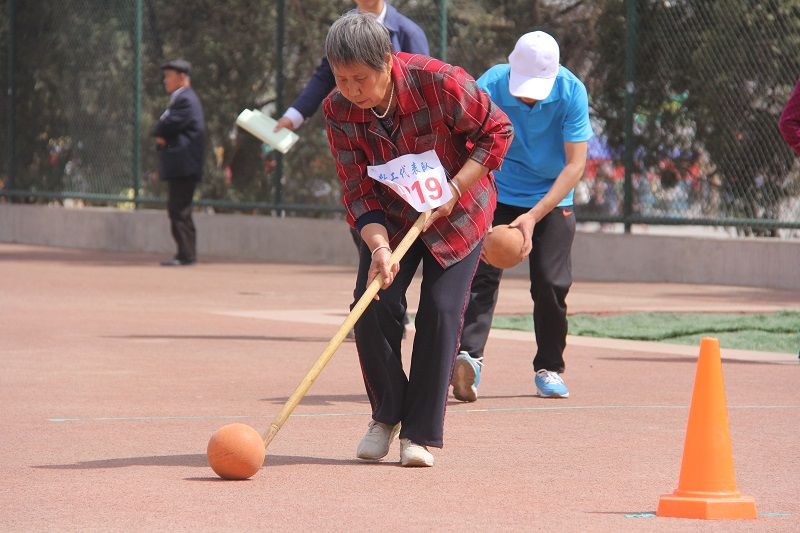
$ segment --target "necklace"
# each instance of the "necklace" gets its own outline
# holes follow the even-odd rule
[[[391,108],[393,99],[394,91],[394,85],[392,82],[389,102],[386,109],[382,114],[378,114],[371,106],[370,110],[377,118],[382,119],[386,117],[388,113]]]

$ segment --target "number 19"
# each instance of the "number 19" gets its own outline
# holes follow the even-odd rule
[[[430,177],[425,180],[425,187],[429,195],[431,200],[436,200],[440,198],[443,193],[441,185],[437,179],[433,177]],[[419,181],[415,181],[411,186],[411,190],[417,193],[418,196],[421,203],[425,202],[421,186]]]

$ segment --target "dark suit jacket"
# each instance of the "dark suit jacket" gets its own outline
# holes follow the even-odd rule
[[[197,95],[190,86],[179,92],[172,100],[169,106],[157,123],[153,131],[153,136],[166,138],[167,145],[159,148],[159,175],[162,180],[167,180],[181,178],[188,178],[199,181],[202,176],[205,141],[205,127],[203,110]]]
[[[383,25],[389,30],[393,51],[398,52],[405,52],[429,56],[429,46],[425,33],[419,26],[396,10],[393,6],[386,4],[387,10]],[[324,99],[335,86],[334,76],[327,58],[323,58],[312,77],[301,93],[291,105],[296,109],[307,119],[315,113]]]

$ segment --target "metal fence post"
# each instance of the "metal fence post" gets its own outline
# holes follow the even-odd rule
[[[142,0],[135,0],[134,7],[135,12],[134,43],[134,98],[133,135],[133,148],[132,161],[134,206],[137,210],[140,206],[139,197],[141,166],[141,122],[142,100],[142,30],[143,4]]]
[[[285,78],[283,57],[284,53],[285,23],[285,0],[278,0],[276,18],[277,22],[276,35],[276,98],[275,103],[277,113],[283,112],[283,98]],[[283,154],[277,154],[276,161],[274,184],[274,204],[280,208],[282,201]]]
[[[8,190],[13,190],[15,186],[16,168],[16,140],[15,101],[16,97],[15,76],[15,55],[16,36],[15,32],[16,22],[16,0],[8,0],[7,4],[8,12],[8,47],[7,51],[8,69],[7,103],[8,107],[7,127],[8,173],[8,181],[4,187]]]
[[[635,56],[636,34],[636,0],[626,0],[627,8],[626,20],[627,40],[625,58],[625,77],[626,81],[625,90],[624,109],[625,115],[624,122],[625,126],[624,133],[624,165],[625,169],[624,182],[624,199],[623,212],[625,233],[631,233],[631,225],[630,220],[633,214],[633,190],[634,154],[635,150],[633,132],[635,93]]]

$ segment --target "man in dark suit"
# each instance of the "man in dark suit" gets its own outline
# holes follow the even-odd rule
[[[168,210],[172,234],[177,246],[177,255],[160,263],[165,266],[191,265],[197,261],[196,248],[196,232],[192,217],[192,202],[195,189],[202,176],[205,142],[205,127],[203,110],[197,95],[190,86],[191,65],[186,60],[176,59],[161,65],[164,87],[170,95],[169,107],[162,113],[154,129],[159,157],[159,177],[168,183]]]
[[[395,8],[383,0],[354,0],[358,11],[364,13],[372,13],[389,30],[392,47],[395,52],[405,52],[429,56],[429,45],[425,33],[418,25]],[[300,94],[279,120],[275,129],[288,128],[295,131],[307,119],[311,117],[317,110],[326,96],[332,91],[336,84],[330,65],[324,56],[316,70]]]

